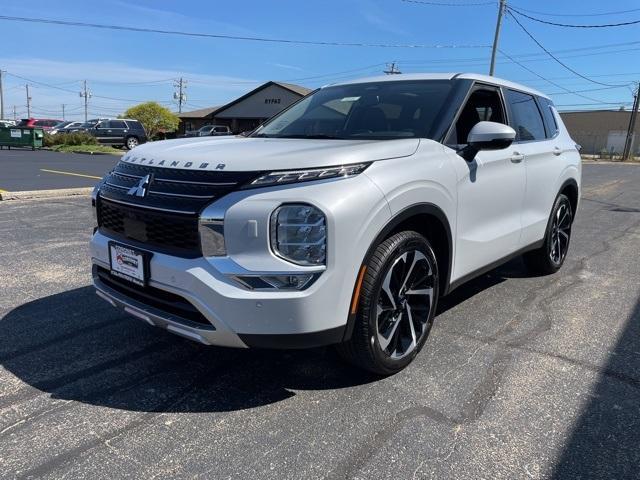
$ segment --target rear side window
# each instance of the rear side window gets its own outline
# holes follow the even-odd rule
[[[141,130],[142,128],[141,124],[137,121],[127,121],[127,123],[130,129],[134,129]]]
[[[559,128],[555,117],[552,108],[553,105],[551,101],[545,98],[539,97],[538,98],[539,103],[542,110],[545,127],[547,135],[547,138],[552,138],[558,134]]]
[[[528,94],[511,90],[506,90],[506,96],[512,115],[512,125],[516,132],[516,141],[527,141],[544,140],[546,136],[543,119],[537,104],[533,96]]]

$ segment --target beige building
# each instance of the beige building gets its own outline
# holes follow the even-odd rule
[[[598,154],[605,151],[609,153],[622,154],[631,115],[631,111],[593,110],[595,111],[561,112],[560,114],[573,139],[582,146],[582,153],[589,154]],[[640,151],[640,114],[636,121],[633,148],[633,153],[637,156]]]
[[[225,105],[192,111],[179,114],[181,121],[178,133],[183,134],[187,131],[196,130],[205,125],[228,125],[234,134],[252,130],[264,121],[278,113],[312,91],[311,89],[297,85],[270,81]]]

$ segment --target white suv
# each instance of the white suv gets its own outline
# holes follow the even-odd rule
[[[439,299],[465,281],[522,253],[532,271],[548,274],[557,271],[565,260],[580,193],[581,157],[549,98],[530,88],[491,77],[467,74],[418,74],[370,78],[320,88],[246,136],[181,139],[145,144],[128,153],[96,188],[93,199],[98,224],[91,242],[94,280],[98,295],[137,318],[204,344],[238,347],[297,348],[336,344],[341,354],[364,369],[389,375],[405,367],[425,344]]]

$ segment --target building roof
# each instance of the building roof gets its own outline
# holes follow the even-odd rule
[[[273,81],[269,81],[252,90],[238,98],[224,105],[217,106],[195,110],[178,114],[179,118],[203,118],[211,116],[224,110],[234,105],[256,93],[272,85],[276,85],[280,87],[288,90],[300,96],[305,96],[314,90],[299,85]]]
[[[179,118],[203,118],[211,115],[221,109],[224,106],[214,106],[212,107],[204,108],[196,110],[186,112],[178,113]]]
[[[305,96],[312,92],[313,90],[306,87],[294,84],[279,82],[274,81],[273,83],[300,95]]]
[[[496,77],[481,74],[471,73],[409,73],[411,74],[386,75],[363,78],[339,82],[330,85],[345,85],[361,83],[418,80],[441,80],[464,79],[477,80],[485,83],[507,87],[526,92],[535,95],[549,98],[546,94],[521,84],[516,83]]]

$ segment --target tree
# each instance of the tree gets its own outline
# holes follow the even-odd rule
[[[160,132],[169,132],[177,130],[180,121],[179,117],[168,109],[155,102],[149,101],[130,108],[124,113],[124,117],[135,119],[141,122],[145,129],[149,138],[154,138]]]

